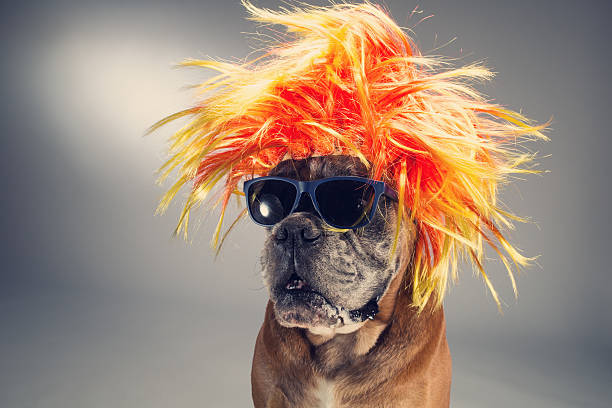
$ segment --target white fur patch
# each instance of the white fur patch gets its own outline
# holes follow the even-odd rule
[[[319,403],[318,408],[336,408],[334,390],[335,385],[333,381],[329,381],[325,379],[321,379],[318,384],[317,388],[315,390],[315,396],[319,399]]]
[[[328,327],[322,326],[308,327],[309,332],[316,335],[332,338],[334,336],[338,334],[348,334],[356,331],[360,329],[367,321],[362,322],[349,324],[338,327]],[[338,314],[341,314],[344,319],[341,321],[350,321],[348,317],[348,311],[340,310]]]

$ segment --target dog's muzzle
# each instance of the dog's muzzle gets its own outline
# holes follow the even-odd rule
[[[293,214],[274,226],[271,232],[276,249],[284,260],[276,267],[274,281],[271,290],[271,295],[277,317],[284,326],[311,327],[338,327],[351,323],[357,323],[374,317],[378,311],[378,298],[372,299],[359,309],[347,310],[329,300],[325,294],[326,280],[330,280],[329,271],[325,270],[325,257],[329,255],[330,243],[326,242],[321,220],[313,214],[301,212]]]

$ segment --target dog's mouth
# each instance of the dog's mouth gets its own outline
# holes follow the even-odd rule
[[[295,273],[293,273],[285,286],[285,289],[289,291],[300,290],[310,290],[310,286],[307,284],[305,280]]]
[[[294,272],[283,286],[277,288],[274,292],[274,305],[277,318],[282,325],[291,327],[314,328],[318,327],[337,328],[348,324],[359,323],[369,319],[373,319],[378,312],[378,297],[373,298],[361,308],[354,310],[348,310],[334,305],[324,295],[317,291],[303,278]]]

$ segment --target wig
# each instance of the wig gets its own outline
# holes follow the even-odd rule
[[[190,121],[170,138],[170,158],[161,168],[160,182],[176,172],[177,180],[162,199],[158,210],[163,212],[184,184],[192,184],[175,233],[187,233],[190,212],[201,204],[215,186],[220,186],[216,198],[222,209],[212,244],[218,247],[226,207],[241,180],[263,175],[283,160],[340,154],[358,157],[368,167],[371,178],[385,181],[398,191],[399,199],[396,242],[401,226],[414,222],[419,229],[413,260],[413,304],[421,309],[433,295],[438,306],[442,301],[449,277],[455,278],[459,261],[465,254],[484,279],[499,306],[498,296],[483,268],[484,243],[492,247],[506,267],[516,293],[513,270],[530,262],[509,243],[499,230],[513,227],[512,221],[523,221],[497,204],[498,188],[516,174],[536,172],[531,164],[534,156],[521,146],[524,141],[546,137],[540,133],[545,125],[534,125],[522,115],[490,102],[471,85],[493,77],[489,70],[478,64],[453,69],[443,58],[423,56],[408,35],[379,7],[369,3],[296,8],[273,11],[258,8],[245,1],[250,18],[263,24],[285,26],[287,33],[283,39],[267,45],[258,57],[245,62],[233,63],[214,60],[186,60],[181,65],[209,68],[218,73],[200,85],[201,99],[195,106],[167,117],[154,125],[152,130],[181,117],[190,116]]]

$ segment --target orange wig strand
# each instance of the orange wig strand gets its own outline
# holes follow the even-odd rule
[[[171,137],[170,158],[161,168],[160,182],[177,170],[178,179],[161,200],[159,210],[164,211],[180,189],[187,183],[193,184],[175,232],[187,231],[190,211],[202,202],[216,185],[222,185],[219,201],[222,209],[214,240],[217,247],[226,206],[242,179],[263,175],[286,158],[301,159],[317,155],[343,154],[356,156],[368,166],[372,178],[386,181],[401,193],[398,227],[406,222],[416,222],[419,232],[414,259],[413,303],[421,309],[433,295],[438,305],[442,301],[449,276],[455,278],[459,258],[466,254],[483,277],[499,306],[498,297],[482,266],[483,241],[492,246],[507,268],[514,286],[513,269],[530,261],[511,246],[495,225],[512,228],[512,220],[521,220],[502,210],[496,202],[498,189],[512,174],[536,172],[528,167],[534,155],[518,150],[522,141],[545,137],[540,132],[545,126],[534,126],[522,115],[489,102],[471,86],[471,82],[491,79],[493,73],[478,64],[454,69],[445,69],[446,63],[439,58],[422,56],[406,33],[380,8],[367,2],[358,5],[338,4],[327,7],[305,7],[277,12],[257,8],[245,2],[252,19],[261,23],[285,26],[290,38],[270,46],[259,58],[243,63],[232,63],[209,60],[187,60],[182,65],[209,68],[219,73],[200,85],[202,99],[196,106],[165,118],[152,127],[151,131],[180,117],[189,116],[192,120]]]

